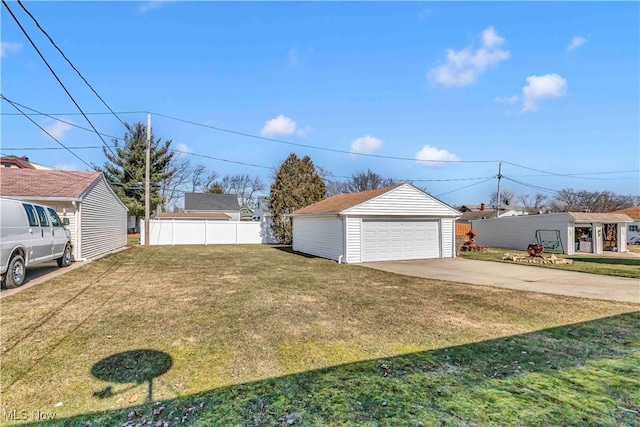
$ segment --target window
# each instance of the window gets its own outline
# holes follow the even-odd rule
[[[37,206],[36,204],[35,208],[39,218],[41,226],[45,227],[49,226],[49,222],[45,211],[43,207],[41,206]]]
[[[54,209],[50,208],[47,209],[51,217],[52,221],[52,225],[55,227],[62,227],[63,225],[62,221]]]
[[[28,204],[23,204],[23,206],[27,214],[30,226],[35,226],[37,227],[39,225],[37,220],[36,213],[32,205]]]
[[[636,232],[640,231],[640,226],[636,225],[629,225],[628,230],[632,232]]]

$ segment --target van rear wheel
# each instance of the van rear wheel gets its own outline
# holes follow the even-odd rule
[[[24,284],[25,276],[25,263],[24,258],[20,255],[14,255],[9,263],[4,282],[4,287],[11,289],[12,288],[16,288]]]
[[[71,248],[69,244],[66,244],[65,247],[62,257],[56,260],[59,267],[66,267],[70,265],[71,263]]]

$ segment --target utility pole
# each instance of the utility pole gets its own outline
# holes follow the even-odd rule
[[[498,178],[497,185],[497,199],[496,214],[496,218],[498,218],[500,214],[501,196],[501,187],[500,189],[501,184],[501,180],[502,176],[501,172],[502,162],[499,162],[499,171],[497,177]]]
[[[147,115],[147,141],[146,152],[145,175],[145,246],[149,246],[149,240],[150,232],[149,228],[150,224],[150,157],[151,135],[151,115],[149,112]]]

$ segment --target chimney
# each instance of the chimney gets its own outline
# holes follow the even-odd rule
[[[485,209],[485,204],[483,203],[481,203],[480,207],[480,211],[484,211]]]

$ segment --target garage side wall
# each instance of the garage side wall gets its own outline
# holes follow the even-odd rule
[[[563,213],[553,214],[506,217],[502,218],[478,220],[472,221],[472,229],[476,231],[479,235],[475,238],[476,244],[512,249],[525,250],[529,244],[535,242],[535,238],[536,230],[540,229],[551,230],[559,230],[560,232],[562,243],[565,253],[573,246],[568,246],[569,240],[569,223],[573,219],[567,214]]]
[[[334,217],[293,217],[293,250],[321,257],[338,261],[342,255],[344,258],[344,238],[343,219]]]
[[[455,257],[455,247],[454,224],[455,221],[451,218],[443,218],[441,221],[441,232],[442,234],[441,239],[442,243],[441,258],[450,258]]]
[[[350,215],[402,216],[410,216],[414,217],[418,216],[428,215],[436,217],[445,216],[452,217],[460,214],[455,210],[434,198],[416,189],[409,186],[402,186],[380,196],[345,211]]]
[[[81,259],[90,259],[109,252],[126,246],[127,240],[127,210],[119,201],[103,179],[100,179],[89,191],[83,199],[80,211]]]

